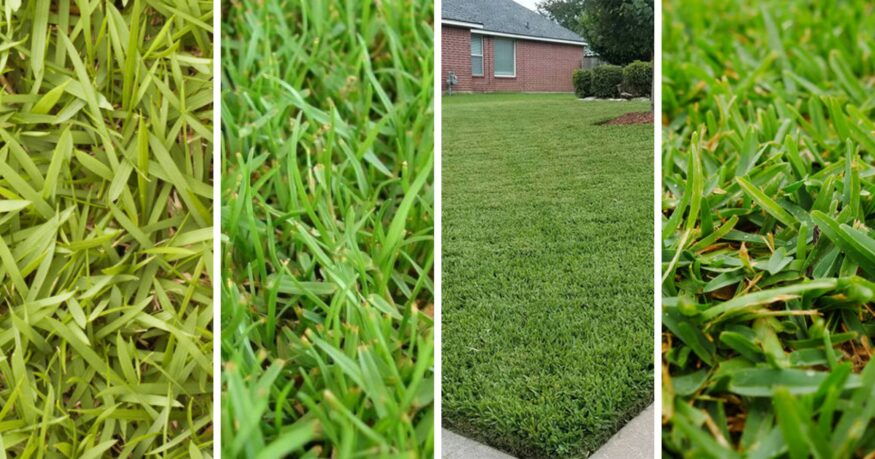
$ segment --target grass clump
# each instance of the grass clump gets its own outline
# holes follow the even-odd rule
[[[433,322],[432,318],[433,210],[432,183],[433,153],[432,1],[341,2],[245,1],[229,4],[223,25],[223,209],[222,357],[224,361],[222,407],[223,456],[227,457],[431,457],[433,449]]]
[[[666,125],[663,148],[663,453],[670,457],[864,457],[875,451],[875,364],[871,363],[875,318],[875,230],[875,125],[873,121],[875,73],[870,46],[875,19],[872,2],[743,2],[735,0],[669,1],[664,8],[663,114]]]
[[[208,457],[212,446],[212,294],[211,163],[212,159],[211,2],[174,2],[170,1],[82,2],[37,0],[0,2],[0,397],[0,457]]]
[[[653,400],[653,277],[652,250],[653,212],[653,126],[594,126],[601,120],[614,118],[629,110],[646,111],[648,104],[595,101],[583,107],[573,95],[490,95],[445,97],[442,118],[443,146],[442,409],[444,426],[522,457],[581,457],[591,454]]]

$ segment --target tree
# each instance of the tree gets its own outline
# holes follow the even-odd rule
[[[635,60],[653,60],[654,0],[587,0],[583,2],[578,29],[587,40],[589,47],[603,59],[613,64],[624,65]]]
[[[581,35],[581,27],[580,18],[585,0],[543,0],[537,4],[537,9],[540,14],[547,17],[568,29]]]

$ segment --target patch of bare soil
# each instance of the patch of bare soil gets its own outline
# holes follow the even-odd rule
[[[600,125],[621,125],[644,124],[652,124],[654,120],[653,113],[649,111],[647,112],[635,112],[627,113],[616,118],[598,123]]]

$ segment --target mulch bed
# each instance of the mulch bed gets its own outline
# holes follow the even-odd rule
[[[620,125],[643,124],[652,124],[654,119],[652,112],[648,111],[649,112],[635,112],[627,113],[616,118],[598,123],[600,125]]]

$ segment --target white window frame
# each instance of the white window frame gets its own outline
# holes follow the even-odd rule
[[[496,39],[493,39],[493,74],[495,78],[516,78],[517,74],[516,57],[516,46],[517,40],[508,38],[501,38],[503,39],[511,41],[513,49],[513,73],[509,75],[505,74],[500,75],[496,73],[495,64],[496,59],[495,44]]]
[[[470,57],[472,58],[472,62],[471,71],[472,77],[485,77],[485,59],[484,54],[485,42],[484,35],[471,33],[471,40],[474,40],[475,37],[480,40],[480,55],[473,54],[473,51],[470,52]],[[474,73],[473,59],[475,57],[479,57],[481,60],[481,73]]]

